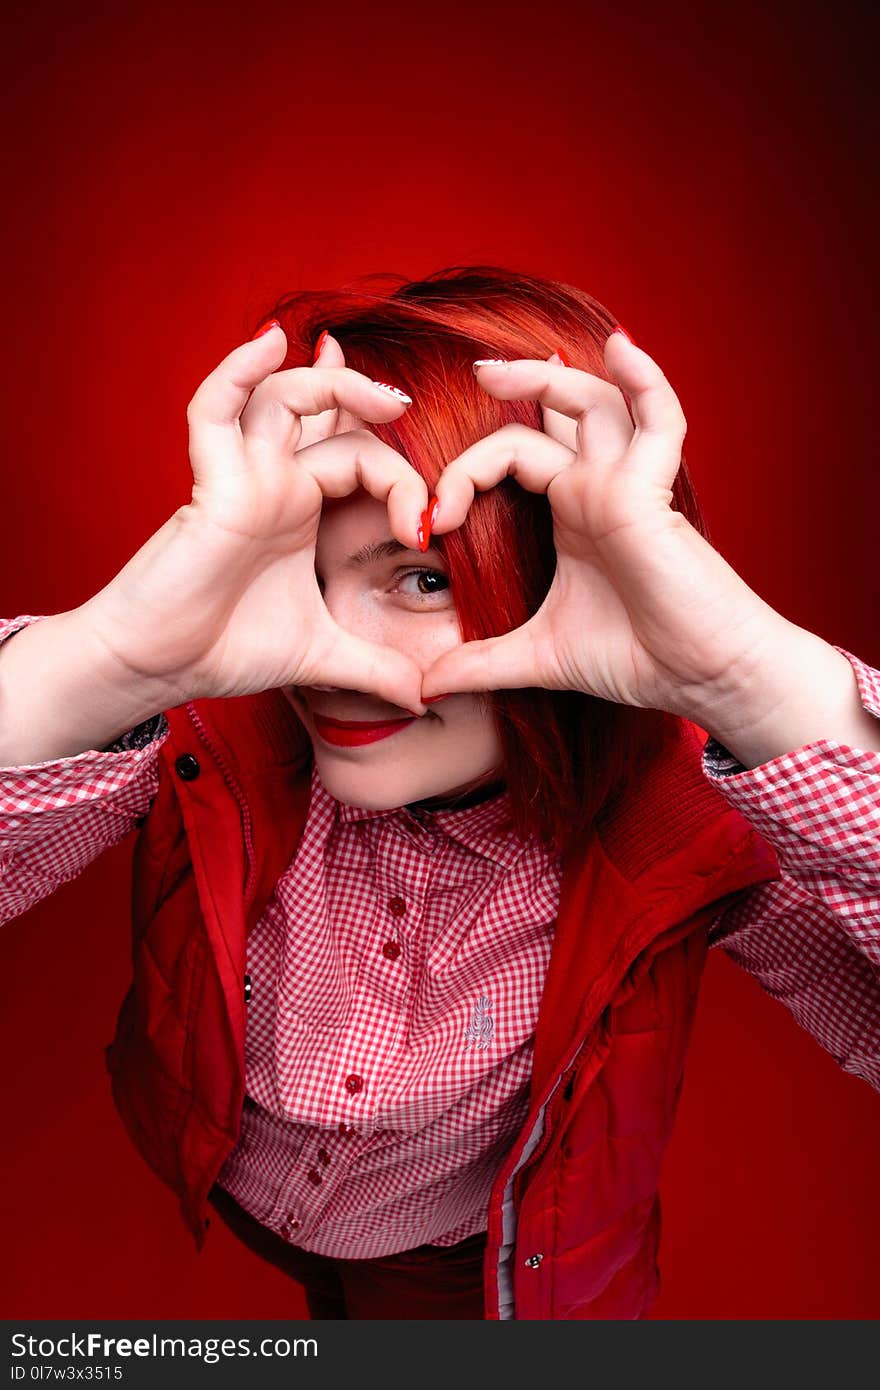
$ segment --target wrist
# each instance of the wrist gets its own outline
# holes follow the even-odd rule
[[[825,739],[851,747],[880,752],[880,721],[864,708],[853,665],[843,654],[815,634],[788,623],[767,647],[762,657],[751,664],[748,673],[732,673],[722,698],[701,707],[700,713],[690,716],[749,769]]]
[[[0,648],[0,767],[30,766],[105,748],[121,735],[169,705],[167,687],[141,681],[114,662],[93,631],[82,608],[46,617],[13,634]]]

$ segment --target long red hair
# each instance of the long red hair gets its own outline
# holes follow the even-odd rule
[[[493,266],[444,268],[416,282],[398,277],[369,277],[341,290],[297,292],[265,308],[258,321],[277,316],[290,343],[284,368],[311,363],[315,341],[325,327],[341,344],[348,365],[376,379],[390,381],[412,395],[414,403],[398,421],[369,428],[408,459],[431,491],[445,464],[478,439],[514,420],[541,430],[540,410],[536,402],[498,401],[479,389],[471,367],[477,357],[544,358],[561,346],[571,366],[608,380],[602,349],[617,320],[602,304],[578,288]],[[537,836],[548,849],[564,854],[583,838],[608,798],[635,789],[645,761],[660,754],[678,721],[666,712],[622,706],[580,692],[530,688],[486,692],[501,743],[513,824],[523,837]],[[539,609],[552,581],[556,563],[550,505],[544,494],[532,494],[507,477],[495,488],[476,495],[461,528],[435,539],[444,556],[463,642],[500,635],[521,625]],[[673,488],[673,505],[708,539],[708,530],[683,461]]]

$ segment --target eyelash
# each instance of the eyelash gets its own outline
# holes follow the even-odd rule
[[[447,581],[447,590],[439,589],[427,594],[416,594],[415,597],[422,599],[427,599],[432,597],[438,593],[448,592],[448,577],[444,572],[429,568],[414,568],[406,571],[398,576],[398,580],[402,580],[412,575],[421,575],[426,574],[440,577]]]
[[[426,574],[438,576],[447,581],[447,590],[435,590],[434,593],[448,592],[449,588],[448,581],[448,576],[442,571],[430,568],[415,568],[406,571],[396,577],[398,582],[404,579],[410,575],[419,575]],[[419,599],[427,599],[434,596],[433,594],[417,594],[413,596]],[[323,593],[324,589],[324,582],[320,578],[318,581],[319,590]]]

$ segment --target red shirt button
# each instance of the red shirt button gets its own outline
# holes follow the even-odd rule
[[[331,1162],[330,1154],[326,1149],[320,1148],[317,1152],[317,1157],[320,1163],[326,1166]]]
[[[406,901],[402,897],[396,896],[390,899],[388,905],[390,912],[395,916],[399,917],[405,915],[407,908]]]
[[[294,1229],[299,1228],[301,1223],[298,1217],[292,1214],[289,1214],[286,1219],[286,1224]]]
[[[310,1169],[306,1175],[308,1179],[313,1185],[317,1185],[321,1184],[322,1180],[321,1174],[315,1169]]]
[[[338,1128],[339,1133],[346,1136],[355,1133],[355,1127],[349,1125],[344,1122],[340,1122]]]
[[[363,1087],[363,1080],[358,1074],[350,1074],[345,1081],[345,1088],[352,1094],[360,1092]]]
[[[384,957],[390,960],[395,960],[401,955],[401,947],[397,942],[388,940],[382,945],[382,953]]]

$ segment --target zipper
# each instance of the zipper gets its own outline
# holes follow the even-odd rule
[[[241,810],[247,863],[243,894],[246,909],[249,901],[250,891],[255,872],[255,858],[253,846],[253,826],[249,804],[238,781],[235,777],[219,748],[213,740],[193,702],[189,702],[186,706],[187,713],[195,726],[199,736],[217,762],[226,783],[238,802]]]
[[[541,1109],[543,1117],[541,1137],[527,1159],[512,1174],[516,1204],[522,1200],[526,1180],[540,1162],[556,1135],[556,1126],[549,1124],[551,1106],[561,1087],[565,1099],[570,1100],[579,1074],[595,1050],[596,1041],[588,1036],[578,1042],[563,1066],[559,1069],[555,1083],[546,1097]]]

